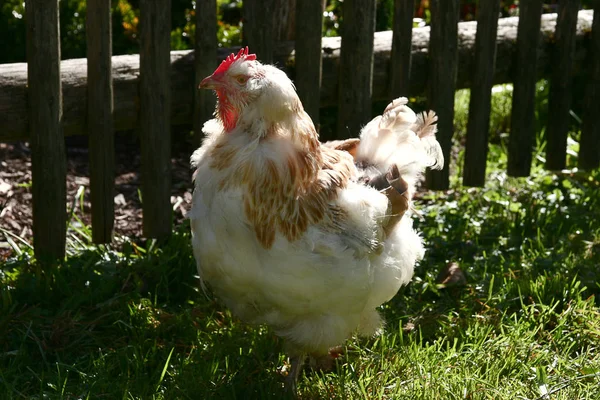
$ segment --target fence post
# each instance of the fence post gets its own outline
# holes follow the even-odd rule
[[[538,59],[537,52],[540,35],[542,4],[542,0],[520,1],[516,53],[511,118],[511,125],[508,150],[508,166],[507,171],[509,175],[522,177],[529,176],[532,162],[532,153],[535,142],[536,129],[535,124],[535,102],[537,74],[537,63]]]
[[[162,238],[171,234],[171,221],[172,215],[170,199],[171,180],[170,158],[171,154],[170,115],[170,47],[171,1],[140,0],[140,7],[140,137],[141,141],[143,232],[145,237]]]
[[[449,186],[449,167],[453,132],[454,100],[456,85],[458,54],[458,40],[459,0],[430,0],[431,12],[430,61],[430,75],[428,88],[430,108],[438,114],[438,138],[446,161],[444,167],[441,171],[427,171],[427,186],[432,189],[439,190],[446,190]]]
[[[580,144],[579,158],[578,163],[580,168],[589,170],[597,168],[600,164],[600,112],[598,112],[598,106],[600,103],[600,1],[596,0],[594,4],[594,16],[590,47],[590,52],[591,66],[587,89],[582,130]]]
[[[569,129],[572,79],[571,75],[575,44],[577,19],[580,0],[559,0],[558,18],[555,32],[556,44],[553,54],[553,68],[551,77],[548,104],[548,122],[546,132],[547,141],[546,154],[546,168],[552,170],[560,170],[566,166],[566,160],[567,138]]]
[[[339,97],[338,102],[339,106],[338,121],[338,139],[358,136],[360,130],[369,120],[371,116],[373,65],[373,59],[376,0],[345,0],[342,7],[343,19],[341,29],[342,36],[339,66]]]
[[[390,61],[390,79],[391,97],[396,98],[401,96],[408,97],[409,93],[412,46],[412,36],[413,20],[415,5],[415,0],[394,0],[394,14],[392,46]]]
[[[64,258],[66,238],[66,165],[65,145],[62,124],[62,99],[60,71],[60,53],[59,8],[58,0],[28,0],[26,6],[28,79],[28,104],[29,122],[32,156],[32,196],[34,253],[38,261],[45,263]]]
[[[322,0],[298,0],[296,4],[295,67],[296,75],[295,79],[298,95],[303,104],[305,110],[312,119],[317,128],[319,123],[320,89],[322,70],[322,50],[321,41],[323,17],[323,4]]]
[[[94,243],[107,243],[111,241],[114,222],[115,151],[114,146],[112,69],[111,57],[112,53],[111,24],[111,0],[88,0],[87,5],[86,30],[87,42],[87,71],[88,83],[87,124],[89,135],[89,149],[92,231],[92,235]]]
[[[217,15],[216,0],[200,0],[196,2],[195,17],[195,36],[194,59],[195,63],[194,110],[193,120],[194,134],[197,144],[200,144],[200,140],[202,136],[202,127],[205,122],[211,118],[215,108],[216,98],[213,91],[201,90],[198,87],[202,79],[213,73],[217,65]]]
[[[487,158],[490,114],[491,110],[491,93],[495,64],[497,31],[500,6],[500,0],[489,0],[479,2],[477,22],[477,27],[475,47],[475,60],[469,107],[464,168],[463,184],[469,186],[484,186],[485,182],[486,162]]]
[[[274,24],[275,4],[275,0],[244,0],[243,7],[244,24],[243,31],[244,41],[248,46],[251,53],[255,53],[259,61],[263,63],[273,63],[274,37]]]

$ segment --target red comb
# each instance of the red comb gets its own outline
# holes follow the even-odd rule
[[[240,59],[245,59],[243,60],[251,61],[256,60],[256,54],[250,54],[247,46],[244,48],[240,49],[237,55],[231,54],[224,60],[214,72],[215,73],[224,73],[231,65],[231,64]]]

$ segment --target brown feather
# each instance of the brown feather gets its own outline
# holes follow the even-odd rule
[[[430,110],[430,111],[418,114],[417,118],[417,122],[411,128],[418,136],[419,138],[423,138],[431,136],[434,136],[437,131],[437,122],[438,118],[435,112]]]
[[[236,173],[228,174],[227,181],[220,183],[219,188],[240,187],[244,189],[244,213],[254,229],[257,240],[265,248],[271,248],[275,239],[275,233],[279,232],[290,241],[296,240],[312,225],[335,218],[328,203],[337,196],[337,190],[345,187],[354,172],[353,160],[349,153],[320,145],[312,124],[297,124],[309,128],[304,132],[294,132],[299,148],[282,160],[279,168],[275,160],[267,158],[261,166],[254,158],[236,159],[236,149],[225,139],[214,147],[211,154],[213,161],[210,167],[221,170],[237,164]],[[261,140],[277,140],[281,127],[268,127],[269,135]],[[308,117],[302,112],[298,118]]]

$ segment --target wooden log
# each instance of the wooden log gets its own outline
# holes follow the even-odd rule
[[[265,63],[272,63],[274,59],[275,37],[274,21],[275,7],[275,0],[245,0],[243,7],[243,16],[244,20],[243,33],[243,43],[248,46],[251,52],[257,55],[258,59]]]
[[[217,16],[216,0],[201,0],[196,2],[195,19],[195,52],[194,63],[195,67],[194,102],[194,107],[193,126],[196,142],[199,146],[202,135],[201,129],[204,123],[211,118],[215,109],[216,97],[212,91],[202,90],[198,87],[202,79],[212,74],[217,66],[217,35],[216,24],[205,23],[205,21],[216,20]]]
[[[540,76],[537,66],[540,61],[536,50],[539,46],[542,8],[542,0],[532,0],[519,3],[520,18],[518,28],[517,47],[515,61],[515,75],[512,104],[511,123],[508,152],[508,174],[512,176],[529,176],[532,162],[532,153],[535,140],[536,129],[535,124],[535,99],[536,83]]]
[[[443,169],[434,171],[429,170],[427,174],[427,186],[432,189],[445,190],[449,188],[449,171],[450,153],[453,133],[454,99],[456,88],[456,79],[458,67],[458,38],[459,0],[433,0],[430,2],[431,12],[430,63],[429,68],[430,77],[428,90],[429,96],[428,100],[430,108],[438,114],[438,131],[437,138],[441,146],[446,161]]]
[[[323,17],[323,5],[322,0],[302,0],[296,2],[297,9],[296,12],[297,19],[296,23],[295,62],[296,67],[295,82],[296,87],[299,97],[303,104],[305,110],[313,120],[315,127],[319,125],[320,94],[321,77],[322,73],[321,40]]]
[[[143,224],[143,236],[154,238],[163,238],[171,235],[172,217],[170,198],[171,182],[171,170],[170,166],[171,150],[170,119],[171,96],[170,77],[170,50],[171,4],[170,0],[159,2],[152,0],[140,0],[140,107],[141,173]]]
[[[554,66],[551,78],[548,102],[548,121],[546,131],[546,168],[552,170],[559,170],[565,168],[566,163],[567,138],[569,129],[571,97],[573,58],[575,50],[575,42],[577,18],[580,0],[559,0],[558,17],[556,29],[556,46],[553,56]]]
[[[31,140],[32,160],[32,199],[34,252],[37,260],[43,264],[48,264],[64,258],[66,241],[66,159],[64,137],[61,124],[62,118],[62,107],[60,57],[59,10],[58,0],[29,0],[26,7],[27,47],[28,66],[27,70],[29,131]]]
[[[475,48],[475,60],[473,84],[471,89],[467,130],[463,184],[469,186],[484,186],[485,182],[486,165],[488,148],[488,140],[491,105],[491,91],[493,84],[493,77],[495,65],[497,25],[500,8],[500,0],[488,0],[480,2],[477,12],[477,30]]]
[[[26,140],[28,136],[27,87],[27,65],[22,63],[0,65],[0,140]],[[139,55],[123,55],[112,57],[114,98],[114,122],[116,131],[136,129],[140,126]],[[61,62],[64,110],[63,121],[65,135],[85,134],[86,104],[80,100],[85,98],[87,92],[86,59],[74,59]],[[171,124],[191,126],[194,109],[194,51],[171,51]],[[516,68],[517,28],[519,18],[512,17],[499,19],[496,65],[494,73],[494,84],[513,82],[521,68]],[[339,100],[338,70],[341,42],[340,37],[327,37],[322,39],[322,76],[320,98],[321,107],[335,106]],[[392,31],[375,32],[374,48],[375,58],[373,78],[373,101],[391,101],[389,67],[392,42]],[[429,75],[428,47],[430,28],[414,28],[411,74],[409,96],[423,95]],[[457,89],[472,87],[476,22],[460,22],[459,27],[459,65],[457,79]],[[549,55],[554,45],[554,30],[556,22],[556,14],[544,14],[541,19],[540,36],[536,76],[540,79],[550,76],[552,66]],[[592,10],[579,11],[577,31],[577,46],[574,60],[576,73],[584,73],[586,64],[593,17]],[[284,43],[276,48],[275,58],[281,67],[294,77],[294,43]],[[240,48],[222,48],[217,50],[219,62]]]
[[[339,69],[338,125],[337,138],[342,139],[355,136],[371,117],[372,89],[373,76],[375,15],[376,5],[376,0],[345,0],[342,7],[343,21],[341,27],[342,36]]]
[[[89,137],[90,179],[92,230],[92,238],[95,243],[111,243],[114,221],[114,196],[115,162],[114,133],[112,112],[113,106],[112,67],[111,62],[112,50],[111,27],[111,0],[89,0],[87,4],[87,13],[86,26],[88,87],[87,106],[87,124]]]
[[[584,112],[578,164],[580,168],[588,170],[594,169],[600,166],[600,113],[598,109],[600,102],[600,1],[596,0],[594,4],[594,18],[591,39],[591,45],[589,57],[590,61],[590,75],[587,81],[587,90],[584,108]]]
[[[394,98],[407,95],[409,91],[411,63],[412,45],[413,20],[415,4],[415,0],[394,0],[394,15],[392,45],[390,60],[390,96]]]

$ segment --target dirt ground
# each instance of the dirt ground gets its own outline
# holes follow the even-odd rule
[[[25,142],[0,143],[0,227],[18,236],[31,243],[33,233],[32,228],[31,155],[29,144]],[[120,133],[116,138],[115,217],[115,236],[124,235],[131,237],[142,237],[142,212],[138,192],[140,188],[140,156],[139,143],[132,134]],[[87,137],[71,137],[66,139],[67,147],[67,210],[70,211],[75,203],[75,197],[80,187],[84,187],[84,212],[80,212],[78,199],[75,208],[75,213],[86,225],[91,223],[89,195],[89,171],[87,141]],[[186,211],[190,208],[192,188],[191,171],[189,165],[189,158],[195,148],[190,140],[177,140],[173,142],[172,157],[172,181],[171,202],[174,207],[174,223],[179,224],[184,220]],[[0,230],[0,262],[11,256],[13,251],[6,238],[6,233]]]

